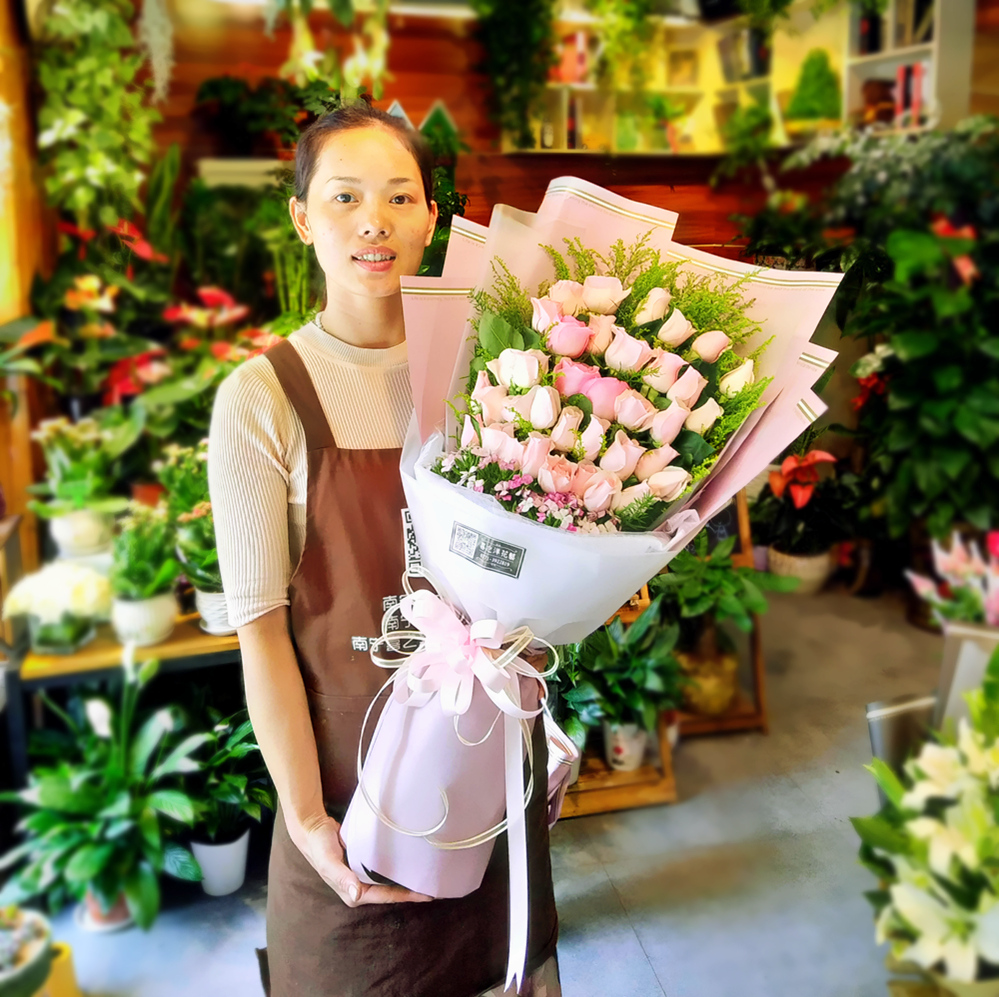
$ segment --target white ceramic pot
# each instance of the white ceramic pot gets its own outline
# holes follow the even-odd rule
[[[40,913],[22,909],[17,916],[21,919],[19,925],[25,940],[21,943],[14,964],[5,970],[0,970],[0,994],[23,995],[42,993],[45,984],[49,977],[53,953],[52,948],[51,925]]]
[[[641,766],[644,759],[647,737],[647,732],[635,724],[616,725],[605,721],[603,726],[606,762],[615,771],[635,771]]]
[[[228,895],[240,889],[245,879],[249,837],[250,832],[249,828],[235,841],[223,844],[191,843],[192,851],[200,866],[203,874],[202,887],[206,894],[214,896]]]
[[[137,600],[113,599],[111,621],[119,642],[123,644],[131,642],[138,646],[147,646],[159,643],[167,638],[173,631],[178,610],[178,604],[175,596],[171,591],[149,599]]]
[[[83,509],[55,517],[49,520],[50,533],[59,551],[60,557],[69,558],[102,553],[110,549],[113,536],[114,518],[111,514],[97,512],[87,509]]]
[[[798,587],[794,590],[796,594],[805,595],[815,594],[821,590],[832,573],[834,565],[832,550],[815,555],[803,556],[786,554],[777,550],[772,546],[768,548],[767,557],[769,571],[775,575],[794,577],[800,580]]]
[[[203,629],[212,635],[221,636],[229,635],[236,632],[229,622],[226,599],[224,592],[210,593],[195,589],[195,599],[196,607],[203,621]]]

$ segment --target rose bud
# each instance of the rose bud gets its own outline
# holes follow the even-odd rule
[[[684,423],[685,428],[702,435],[711,428],[724,411],[714,398],[709,399],[691,412]]]
[[[651,359],[643,370],[643,382],[660,393],[666,393],[675,382],[680,370],[687,364],[678,354],[655,348]]]
[[[612,499],[611,510],[614,512],[618,512],[635,502],[645,498],[651,494],[651,490],[648,484],[643,481],[638,484],[625,488]]]
[[[482,440],[481,447],[486,453],[498,455],[504,444],[505,439],[514,437],[515,425],[508,423],[494,423],[481,429]]]
[[[638,461],[641,456],[645,451],[643,447],[629,437],[622,431],[618,429],[614,440],[604,453],[599,462],[601,469],[614,472],[623,481],[627,479],[633,474]]]
[[[648,428],[657,410],[655,405],[637,391],[630,389],[618,395],[614,401],[615,421],[629,430],[637,432],[643,431]]]
[[[577,464],[571,487],[571,492],[579,498],[582,499],[592,477],[596,474],[602,473],[596,465],[589,461],[585,461]]]
[[[603,276],[590,276],[585,278],[582,289],[582,310],[589,313],[606,314],[611,314],[615,313],[619,305],[630,293],[630,289],[624,289],[619,279],[615,277]]]
[[[481,424],[466,413],[464,421],[460,444],[462,448],[476,446],[480,445],[480,440]]]
[[[561,409],[559,417],[551,432],[552,446],[558,451],[569,452],[573,450],[577,441],[576,432],[584,417],[584,412],[576,406],[566,406]]]
[[[719,330],[713,330],[701,334],[695,338],[691,346],[692,351],[703,360],[709,363],[715,363],[723,352],[731,346],[731,340],[725,333]]]
[[[583,354],[587,349],[591,336],[590,327],[573,317],[566,317],[561,319],[547,331],[546,342],[549,350],[556,355],[575,358]]]
[[[561,405],[560,396],[555,388],[547,386],[536,386],[532,390],[535,394],[530,407],[529,420],[534,430],[543,430],[550,429],[556,422],[559,416]]]
[[[622,483],[615,473],[598,468],[589,479],[582,498],[584,506],[588,511],[600,514],[609,510],[615,496],[622,491]]]
[[[604,444],[606,431],[610,424],[609,421],[601,419],[594,414],[579,437],[579,445],[586,460],[594,460],[599,454]]]
[[[606,349],[604,356],[604,363],[613,370],[628,372],[636,371],[642,368],[652,356],[652,348],[645,342],[630,335],[622,327],[615,327],[613,341]]]
[[[693,476],[681,467],[671,466],[650,476],[647,481],[653,495],[662,500],[671,501],[680,496],[685,491]]]
[[[560,280],[549,288],[547,297],[559,305],[563,315],[575,315],[582,310],[582,299],[583,285],[575,281],[569,280]]]
[[[508,389],[512,386],[525,389],[539,383],[542,373],[548,370],[548,356],[542,350],[520,350],[508,348],[503,350],[498,358],[487,362],[486,367],[496,378],[499,383]]]
[[[671,295],[669,291],[663,288],[653,288],[642,302],[634,318],[634,324],[638,326],[661,319],[665,314],[671,299]]]
[[[656,338],[665,345],[674,348],[679,346],[687,340],[695,331],[692,325],[678,308],[674,308],[670,315],[657,332]]]
[[[599,377],[589,381],[582,389],[582,393],[592,402],[594,414],[611,422],[615,418],[614,403],[617,396],[630,388],[627,383],[612,377]]]
[[[602,355],[613,340],[615,325],[615,315],[590,314],[588,325],[591,332],[590,339],[586,350],[593,355]]]
[[[647,450],[639,459],[634,472],[640,481],[645,481],[652,475],[666,468],[678,456],[678,452],[669,445],[665,445],[653,450]]]
[[[699,398],[701,392],[708,382],[693,366],[689,366],[665,394],[670,401],[677,401],[689,408],[693,408]]]
[[[600,377],[599,369],[594,366],[578,363],[570,359],[563,358],[554,366],[554,382],[556,388],[562,396],[566,397],[583,392],[584,386]]]
[[[543,336],[554,325],[562,319],[563,313],[559,303],[548,297],[532,298],[532,328]]]
[[[653,418],[650,428],[650,434],[653,441],[661,446],[671,444],[682,428],[690,410],[681,403],[673,401],[667,409],[658,411]]]
[[[536,479],[541,468],[549,457],[552,446],[552,439],[543,433],[531,432],[526,442],[523,459],[521,466],[522,473]]]
[[[570,491],[574,474],[577,466],[562,455],[550,455],[541,467],[538,474],[538,484],[547,493],[564,493]]]
[[[508,397],[506,388],[501,385],[493,386],[486,371],[478,371],[476,385],[470,396],[472,400],[479,405],[483,423],[487,425],[504,419],[503,412]]]
[[[724,397],[731,398],[738,394],[745,388],[753,384],[755,380],[754,363],[752,359],[746,359],[739,367],[722,376],[719,382],[719,392]]]
[[[497,452],[498,459],[513,465],[520,470],[525,454],[525,444],[519,441],[515,437],[511,436],[503,438],[500,448]]]

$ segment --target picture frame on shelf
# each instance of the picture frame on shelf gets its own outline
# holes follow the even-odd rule
[[[676,50],[669,52],[667,63],[667,78],[669,87],[694,87],[698,86],[699,73],[698,54],[696,50]]]

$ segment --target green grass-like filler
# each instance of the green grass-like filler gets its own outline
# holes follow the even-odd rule
[[[483,289],[473,292],[472,299],[479,317],[487,311],[494,312],[515,328],[531,329],[533,315],[532,296],[522,285],[501,259],[495,257],[491,264],[495,279],[492,292]],[[472,320],[473,328],[478,331],[478,317]]]
[[[671,290],[671,304],[680,310],[699,332],[721,330],[728,336],[733,345],[740,345],[762,330],[760,323],[748,317],[744,311],[753,305],[755,299],[746,300],[742,291],[743,286],[750,278],[749,274],[728,287],[720,276],[695,277],[688,274],[682,283]]]

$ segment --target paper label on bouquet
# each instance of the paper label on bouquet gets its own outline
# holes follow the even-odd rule
[[[522,547],[492,538],[459,523],[455,522],[452,529],[449,551],[487,570],[514,578],[519,577],[526,549]]]
[[[403,508],[401,512],[403,520],[404,540],[404,547],[407,573],[418,575],[422,566],[422,559],[413,524],[412,516],[408,508]]]

